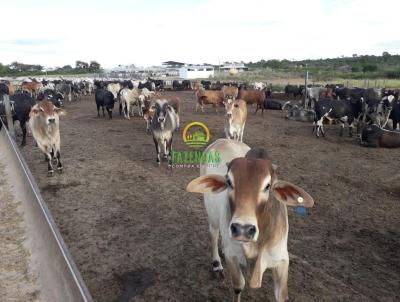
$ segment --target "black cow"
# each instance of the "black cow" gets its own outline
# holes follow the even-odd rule
[[[132,81],[128,80],[124,80],[122,83],[123,88],[133,89],[134,87]]]
[[[47,100],[51,101],[55,106],[59,107],[59,108],[63,106],[64,97],[62,93],[56,91],[51,89],[47,89],[37,95],[37,99],[38,101]]]
[[[271,88],[267,88],[265,91],[265,95],[267,99],[271,99],[272,97],[272,92]]]
[[[206,80],[202,80],[201,83],[204,89],[209,90],[211,87],[211,81]]]
[[[393,122],[393,129],[395,130],[397,129],[397,125],[400,124],[400,100],[398,99],[392,102],[392,110],[389,117]]]
[[[269,98],[264,100],[263,105],[264,109],[277,110],[282,110],[282,105],[279,101]]]
[[[316,130],[316,135],[318,139],[320,131],[324,137],[325,133],[323,127],[323,122],[324,118],[337,120],[341,123],[341,127],[340,136],[344,136],[343,135],[344,124],[347,122],[349,126],[349,136],[352,137],[352,132],[353,124],[354,120],[358,118],[362,111],[362,100],[353,101],[349,100],[345,100],[343,101],[339,100],[327,99],[320,99],[316,104],[315,109],[314,130]]]
[[[153,82],[155,86],[155,90],[159,90],[159,91],[164,89],[164,81],[162,80],[158,80],[149,78],[149,81]]]
[[[109,91],[103,88],[100,88],[96,90],[95,95],[95,100],[97,107],[98,117],[100,117],[100,107],[102,107],[103,117],[105,117],[105,114],[104,109],[105,107],[107,111],[109,116],[109,119],[112,119],[112,111],[114,107],[115,102],[113,94]]]
[[[293,95],[294,100],[295,98],[296,100],[299,95],[301,97],[303,94],[304,86],[302,85],[299,86],[295,85],[286,85],[284,89],[285,95],[285,96],[288,100],[291,95]]]
[[[9,87],[5,84],[7,83],[0,83],[0,96],[3,95],[9,95]]]
[[[145,81],[147,82],[140,82],[138,86],[139,89],[147,88],[150,91],[155,91],[155,85],[154,83],[150,81]]]
[[[21,146],[26,146],[26,134],[27,132],[26,127],[26,123],[29,119],[29,115],[32,107],[36,104],[32,97],[27,93],[18,93],[11,96],[10,99],[12,110],[12,116],[13,122],[19,121],[23,136]],[[0,93],[0,118],[5,115],[5,105],[4,107],[3,97],[9,97],[4,94]],[[6,119],[4,117],[3,122],[7,125]],[[0,123],[0,131],[2,127],[2,123]]]

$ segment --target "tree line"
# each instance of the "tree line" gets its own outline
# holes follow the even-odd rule
[[[261,60],[257,62],[250,62],[245,65],[252,69],[269,69],[277,71],[296,73],[304,73],[304,70],[308,70],[313,74],[322,78],[334,76],[334,77],[353,78],[383,78],[396,79],[400,78],[400,55],[392,55],[386,51],[380,56],[370,55],[360,55],[354,54],[350,57],[328,58],[323,59],[293,60],[278,60],[274,59],[270,60]]]
[[[41,75],[56,75],[75,74],[98,73],[104,72],[103,71],[100,64],[96,61],[85,62],[80,60],[76,60],[74,68],[70,65],[66,65],[49,70],[46,70],[43,65],[35,64],[28,64],[22,63],[15,61],[10,64],[6,65],[0,64],[0,76],[18,76]]]

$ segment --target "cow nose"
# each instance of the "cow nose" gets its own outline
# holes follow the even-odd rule
[[[233,115],[231,114],[233,113],[229,112],[225,114],[227,115],[226,116],[229,118]]]
[[[243,224],[236,223],[232,223],[230,227],[232,238],[243,238],[243,237],[248,240],[249,240],[253,239],[254,235],[255,235],[257,230],[255,225],[249,224],[241,225]]]
[[[159,122],[164,122],[164,117],[160,117],[158,118]]]
[[[48,120],[49,124],[55,123],[55,118],[49,118]]]

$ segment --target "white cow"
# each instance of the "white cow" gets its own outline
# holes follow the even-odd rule
[[[59,120],[59,116],[66,114],[63,110],[53,105],[51,101],[42,101],[33,106],[30,113],[29,126],[33,136],[38,146],[45,154],[48,165],[48,173],[51,175],[54,171],[52,161],[56,159],[57,165],[57,171],[62,172],[63,167],[60,160],[60,141]]]

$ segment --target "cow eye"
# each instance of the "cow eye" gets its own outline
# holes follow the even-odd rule
[[[227,186],[231,189],[233,189],[233,186],[231,181],[228,176],[226,178],[226,182]]]
[[[266,192],[269,190],[271,185],[269,184],[267,184],[264,189],[265,193]]]

